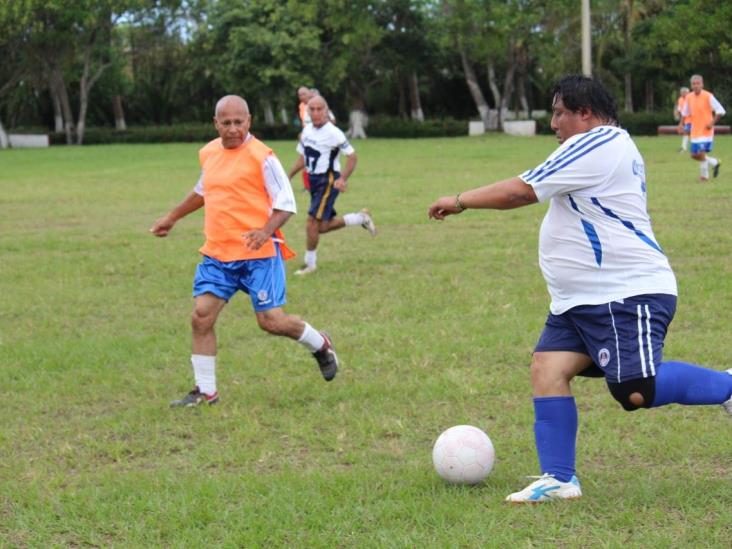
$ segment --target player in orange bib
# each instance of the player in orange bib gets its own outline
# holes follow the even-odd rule
[[[700,162],[700,181],[707,181],[709,177],[709,168],[711,165],[713,172],[713,178],[719,175],[720,163],[718,159],[709,155],[713,147],[714,126],[726,112],[717,99],[709,92],[703,89],[703,78],[699,75],[693,75],[690,80],[692,92],[686,95],[686,102],[681,113],[682,117],[690,117],[691,121],[690,135],[691,141],[690,153],[692,158]],[[683,118],[678,127],[682,128]]]
[[[301,123],[301,127],[304,129],[311,121],[307,106],[308,101],[314,95],[308,87],[302,86],[297,91],[299,101],[298,110],[298,115]],[[303,170],[302,175],[303,186],[304,190],[310,190],[309,174]]]
[[[192,316],[192,363],[195,381],[195,388],[182,398],[171,403],[174,407],[190,407],[205,403],[212,404],[219,400],[215,375],[217,343],[214,327],[219,314],[232,296],[240,290],[249,295],[259,327],[269,333],[297,340],[313,354],[326,381],[334,379],[338,368],[338,360],[329,336],[297,317],[285,313],[286,291],[284,261],[294,256],[286,244],[280,229],[297,210],[289,180],[279,161],[269,148],[249,133],[251,119],[246,101],[239,96],[228,95],[218,101],[213,121],[220,137],[207,144],[199,153],[201,175],[197,184],[181,203],[155,222],[150,230],[156,236],[165,238],[179,219],[203,207],[205,214],[205,242],[200,251],[204,257],[197,268],[193,286],[194,306]]]
[[[690,91],[688,87],[681,87],[679,91],[679,96],[674,111],[674,119],[680,123],[681,130],[678,131],[682,134],[682,143],[679,152],[687,152],[688,149],[689,135],[691,124],[691,120],[690,116],[681,116],[686,103],[686,97]]]

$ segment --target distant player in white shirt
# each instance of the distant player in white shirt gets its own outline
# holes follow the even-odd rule
[[[308,109],[312,123],[303,128],[297,148],[299,156],[289,173],[290,179],[304,167],[309,175],[311,200],[306,227],[307,247],[304,265],[294,273],[301,276],[312,273],[317,269],[317,250],[320,234],[330,232],[348,226],[360,226],[369,231],[372,236],[376,236],[376,228],[368,210],[364,208],[359,212],[346,214],[337,218],[334,206],[338,193],[347,191],[348,179],[355,169],[357,158],[356,153],[343,132],[329,121],[329,110],[325,99],[319,95],[308,100]],[[342,173],[339,158],[341,153],[347,156],[346,166]]]
[[[643,159],[627,132],[617,127],[616,103],[599,81],[573,74],[563,78],[554,86],[552,126],[561,144],[544,163],[513,178],[437,200],[429,209],[429,217],[441,220],[470,208],[510,209],[546,201],[550,203],[539,234],[539,262],[551,296],[550,313],[533,355],[531,371],[535,416],[535,440],[542,476],[523,490],[509,495],[505,500],[511,503],[532,503],[581,497],[580,483],[575,474],[575,446],[577,430],[577,410],[570,383],[576,375],[603,376],[613,397],[628,411],[674,403],[690,405],[719,404],[732,416],[732,370],[717,371],[686,363],[663,361],[663,341],[675,311],[677,289],[674,274],[653,232],[646,207],[646,177]]]

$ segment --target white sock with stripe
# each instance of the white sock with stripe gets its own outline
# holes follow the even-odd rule
[[[303,332],[298,340],[298,342],[307,348],[312,354],[322,348],[325,342],[323,336],[308,323],[304,322],[305,326]]]
[[[195,382],[200,392],[210,396],[217,392],[216,386],[215,369],[216,357],[204,355],[191,354],[191,362],[193,367]]]
[[[719,163],[718,159],[715,158],[707,155],[706,158],[711,166],[714,167]]]
[[[306,250],[304,260],[306,265],[311,267],[315,267],[316,266],[317,258],[317,250]]]
[[[343,217],[346,226],[361,225],[366,221],[364,216],[362,212],[353,213],[345,214]]]

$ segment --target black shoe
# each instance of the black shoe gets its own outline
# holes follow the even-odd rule
[[[216,392],[212,395],[208,395],[199,391],[198,385],[196,387],[181,399],[177,400],[173,400],[170,404],[171,407],[194,407],[204,403],[207,404],[212,405],[218,402],[219,398],[218,392]]]
[[[317,361],[322,375],[326,382],[334,379],[338,370],[339,362],[332,343],[328,334],[324,332],[320,332],[325,341],[322,348],[318,351],[313,353],[313,355]]]
[[[716,165],[713,168],[713,177],[716,178],[718,177],[720,166],[721,166],[721,162],[718,161]]]

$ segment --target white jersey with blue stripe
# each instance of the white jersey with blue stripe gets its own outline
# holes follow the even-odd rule
[[[550,309],[553,314],[560,314],[578,305],[597,305],[637,295],[657,293],[677,295],[676,279],[668,261],[653,232],[646,205],[646,185],[643,159],[627,132],[614,126],[600,126],[568,139],[539,166],[520,175],[521,180],[532,186],[540,202],[551,202],[540,229],[539,252],[540,265],[552,300]]]

